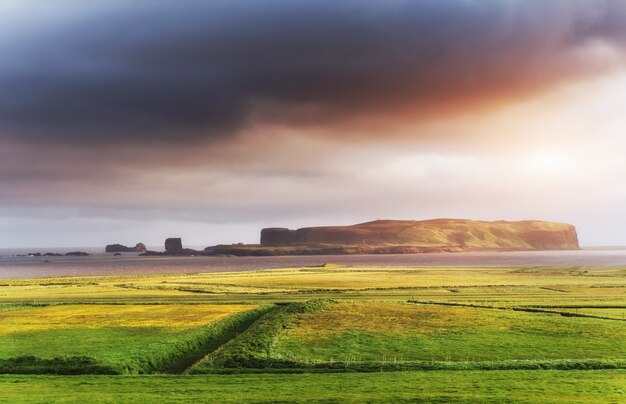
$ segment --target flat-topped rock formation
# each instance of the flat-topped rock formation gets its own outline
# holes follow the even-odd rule
[[[183,250],[182,243],[182,239],[180,238],[167,238],[165,241],[164,245],[165,249],[165,252],[171,254],[175,254],[180,252]]]
[[[456,219],[436,219],[423,221],[395,220],[380,220],[347,226],[313,227],[292,230],[284,228],[266,228],[261,231],[261,247],[275,247],[315,245],[352,246],[389,248],[393,246],[403,246],[410,250],[417,248],[455,250],[564,250],[579,249],[578,239],[575,227],[569,224],[540,221],[480,221]]]

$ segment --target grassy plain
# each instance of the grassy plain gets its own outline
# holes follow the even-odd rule
[[[570,359],[605,359],[626,358],[626,322],[559,316],[541,313],[532,313],[467,307],[370,302],[331,304],[320,312],[305,315],[276,340],[272,354],[277,358],[288,358],[295,361],[315,360],[320,361],[416,361],[472,361]]]
[[[293,301],[321,297],[335,297],[346,299],[405,301],[410,299],[426,301],[478,303],[509,306],[573,306],[626,308],[626,268],[619,267],[360,267],[328,266],[318,267],[242,272],[103,277],[22,279],[0,281],[0,303],[75,303],[190,302]]]
[[[249,374],[245,375],[147,376],[77,376],[73,377],[45,376],[0,376],[0,402],[48,403],[52,402],[133,403],[260,402],[384,402],[483,403],[622,403],[626,401],[626,370],[606,371],[453,371],[317,374]]]
[[[180,304],[160,305],[82,305],[70,304],[0,312],[0,359],[7,359],[34,356],[40,361],[56,358],[89,357],[103,372],[128,373],[145,372],[157,367],[161,357],[176,357],[178,352],[185,352],[203,336],[211,332],[211,327],[227,317],[258,308],[251,305],[186,305]]]
[[[94,402],[147,401],[261,401],[284,400],[368,401],[502,402],[537,402],[626,402],[626,320],[626,267],[352,267],[329,266],[245,272],[96,277],[73,277],[0,280],[0,373],[36,373],[42,370],[64,373],[153,373],[145,376],[0,376],[0,402],[74,401],[87,398]],[[185,371],[217,374],[162,376],[154,373]],[[605,370],[519,370],[532,368]],[[462,370],[458,369],[517,369],[513,370]]]

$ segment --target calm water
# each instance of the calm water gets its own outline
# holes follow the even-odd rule
[[[395,255],[308,256],[266,257],[139,257],[135,253],[116,257],[110,255],[96,254],[90,257],[18,257],[9,255],[7,251],[0,250],[0,278],[29,278],[36,277],[141,274],[181,273],[240,271],[296,267],[319,265],[325,263],[333,263],[349,265],[400,266],[574,266],[626,266],[626,250],[539,251],[535,252],[499,252],[443,253]],[[90,251],[77,248],[72,250]],[[12,251],[11,254],[24,253]],[[64,252],[59,249],[54,252]]]

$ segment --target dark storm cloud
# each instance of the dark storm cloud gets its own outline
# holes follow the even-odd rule
[[[329,124],[370,116],[419,118],[425,114],[465,108],[532,92],[609,67],[603,55],[585,53],[599,47],[622,53],[626,31],[626,3],[620,1],[522,0],[473,1],[465,0],[377,1],[350,0],[290,1],[180,1],[99,1],[86,5],[70,1],[58,2],[55,18],[41,17],[29,27],[27,9],[20,14],[25,20],[0,43],[0,136],[28,140],[96,144],[123,137],[130,142],[200,140],[230,136],[254,123],[298,125]]]

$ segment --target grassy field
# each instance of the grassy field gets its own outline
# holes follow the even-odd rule
[[[535,402],[626,402],[626,269],[621,267],[519,267],[477,268],[422,267],[418,268],[354,267],[327,265],[320,267],[229,273],[2,280],[0,284],[0,369],[0,402],[74,401],[89,396],[91,401],[259,401],[368,401],[501,402]],[[38,373],[78,374],[82,376],[34,376]]]
[[[428,301],[478,303],[513,306],[572,306],[626,308],[626,269],[622,267],[499,267],[492,268],[464,267],[425,267],[413,268],[391,267],[348,267],[328,265],[321,267],[242,272],[183,275],[148,275],[144,276],[25,279],[0,281],[0,303],[72,303],[193,302],[296,301],[318,296],[351,299],[403,301],[413,299]]]
[[[626,401],[626,371],[452,371],[372,373],[257,375],[138,376],[78,376],[74,377],[30,376],[0,376],[0,402],[48,403],[53,402],[75,402],[112,403],[129,402],[154,403],[214,402],[381,402],[486,403],[534,403],[622,403]]]
[[[250,305],[191,305],[174,304],[170,305],[61,305],[0,312],[0,361],[33,356],[38,360],[22,360],[15,363],[31,367],[43,360],[85,357],[98,367],[96,373],[142,373],[159,368],[159,363],[162,359],[176,357],[210,336],[214,328],[228,317],[258,308]]]
[[[579,318],[570,318],[540,313],[531,313],[464,307],[386,303],[341,303],[329,305],[321,312],[306,315],[276,340],[272,354],[277,358],[287,358],[297,361],[317,360],[322,361],[413,361],[476,361],[566,359],[605,359],[626,358],[626,322]]]

